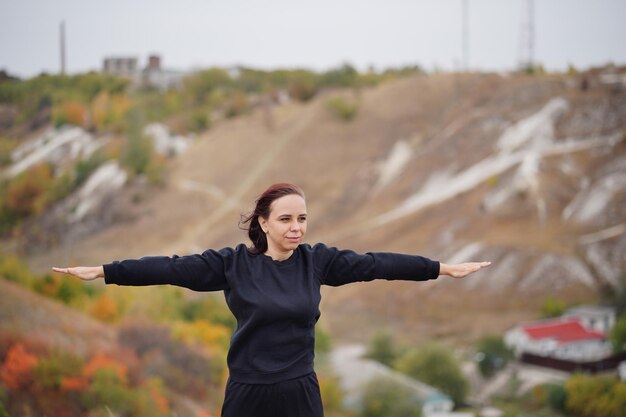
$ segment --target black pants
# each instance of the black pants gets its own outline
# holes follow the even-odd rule
[[[226,387],[225,398],[222,410],[222,417],[323,417],[323,410],[318,381],[315,372],[302,377],[273,384],[248,384],[236,382],[229,379]]]

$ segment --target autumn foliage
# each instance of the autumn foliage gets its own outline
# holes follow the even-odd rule
[[[32,383],[33,379],[32,369],[37,363],[37,357],[27,352],[23,345],[18,343],[12,346],[8,352],[2,367],[0,375],[3,384],[10,389],[18,389],[23,388]]]
[[[128,370],[125,365],[109,357],[97,352],[85,366],[83,370],[83,375],[88,378],[92,378],[99,370],[106,369],[111,370],[125,385],[127,382],[127,374]]]
[[[96,318],[102,321],[111,323],[115,321],[118,317],[118,307],[116,301],[110,296],[105,293],[103,293],[96,301],[91,310],[91,315]]]

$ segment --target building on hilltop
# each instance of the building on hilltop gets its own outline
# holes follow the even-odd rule
[[[153,87],[162,90],[179,87],[186,73],[185,72],[162,68],[162,61],[159,55],[153,54],[148,57],[148,61],[146,67],[142,69],[138,66],[138,57],[106,57],[103,61],[103,72],[115,76],[129,79],[134,87]]]
[[[104,73],[119,77],[127,78],[131,79],[135,77],[138,70],[138,59],[135,57],[106,57],[103,62],[103,71]]]

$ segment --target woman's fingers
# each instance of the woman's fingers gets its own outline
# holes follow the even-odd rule
[[[93,280],[100,277],[104,276],[103,272],[102,267],[82,267],[53,267],[52,270],[56,272],[72,275],[84,280]]]
[[[490,266],[492,262],[473,262],[469,263],[466,263],[458,265],[458,269],[456,274],[452,274],[453,277],[458,278],[462,278],[483,268]]]

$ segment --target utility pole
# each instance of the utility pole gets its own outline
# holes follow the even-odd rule
[[[466,73],[469,69],[469,30],[468,7],[468,0],[462,0],[462,57],[462,70]]]
[[[61,65],[60,71],[61,75],[65,75],[66,71],[66,56],[65,33],[65,23],[63,20],[60,25],[60,67]]]
[[[534,5],[533,0],[525,0],[523,4],[524,6],[522,23],[520,41],[520,53],[519,62],[521,69],[531,70],[535,67],[534,52],[535,35],[534,30]]]

